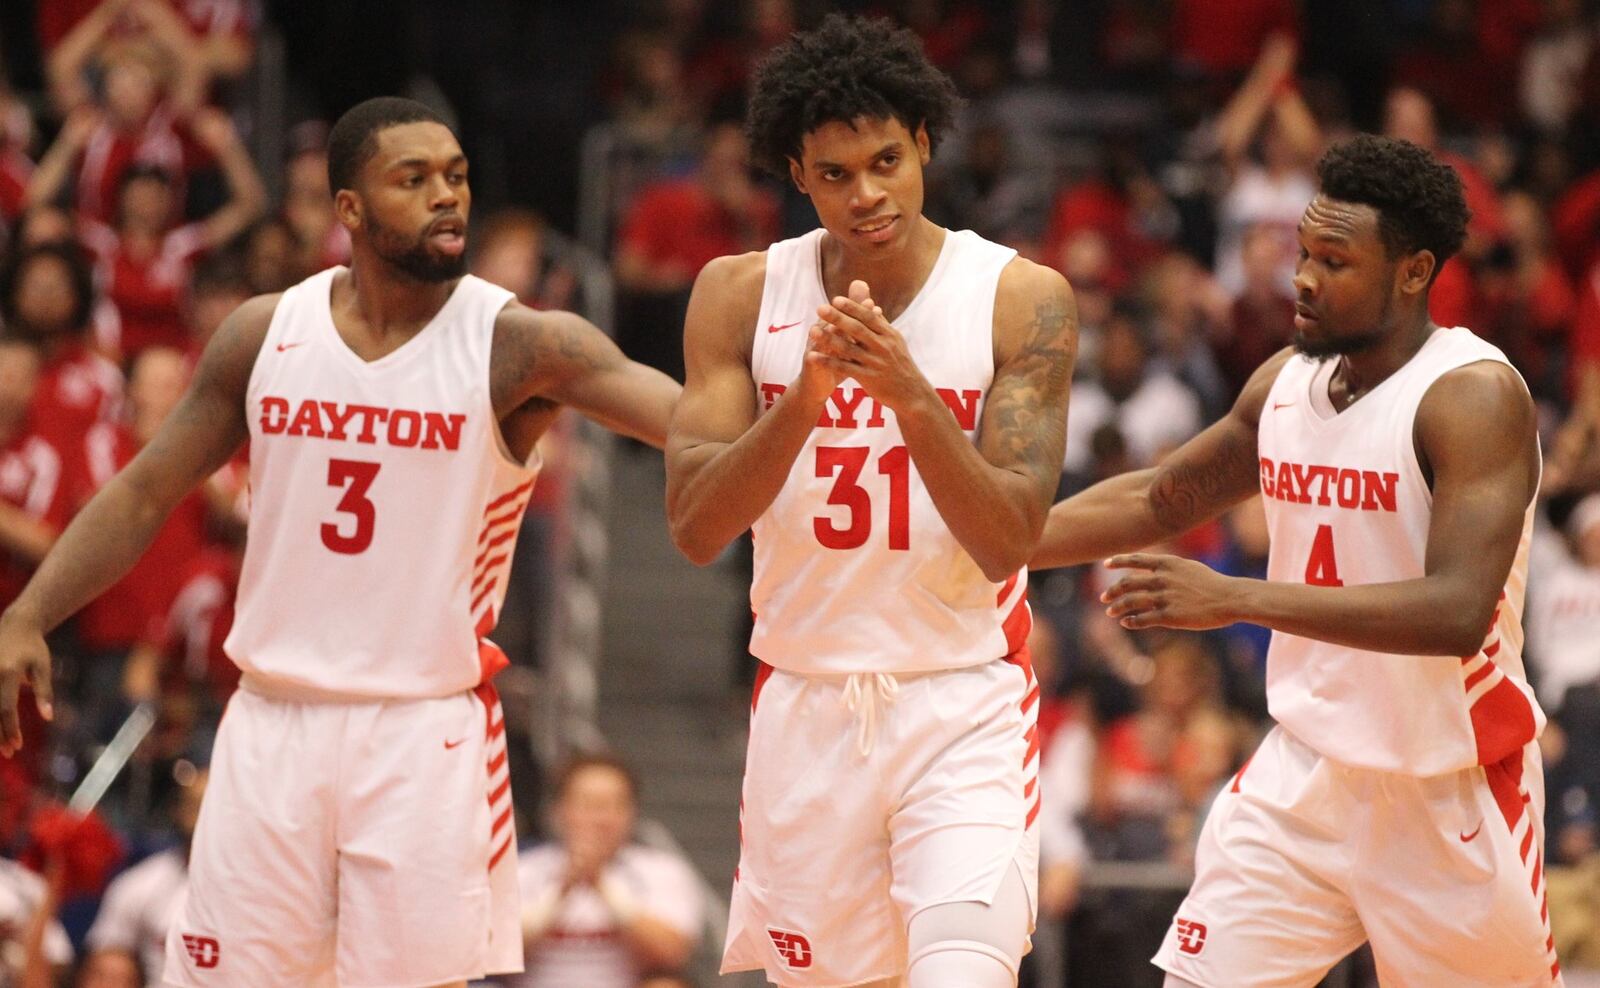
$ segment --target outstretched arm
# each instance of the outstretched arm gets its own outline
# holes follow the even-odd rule
[[[496,415],[503,419],[535,398],[569,406],[609,429],[661,448],[665,442],[667,425],[681,388],[667,375],[628,359],[610,338],[592,323],[571,312],[535,310],[513,301],[500,312],[495,325],[491,359],[491,396]]]
[[[758,414],[756,385],[750,367],[750,340],[757,317],[765,271],[765,255],[757,253],[717,259],[700,272],[691,298],[685,326],[686,388],[673,420],[667,450],[667,512],[674,542],[690,560],[701,566],[713,561],[727,544],[750,528],[778,495],[840,377],[818,364],[809,351],[797,381],[787,383],[764,414]]]
[[[1183,532],[1217,516],[1259,491],[1257,430],[1262,408],[1275,378],[1293,352],[1285,349],[1257,369],[1228,414],[1168,455],[1159,466],[1111,477],[1051,507],[1042,537],[1028,565],[1035,570],[1097,562],[1116,553],[1134,551]]]
[[[1527,509],[1534,496],[1539,471],[1534,408],[1525,387],[1510,366],[1486,361],[1448,372],[1431,387],[1418,410],[1414,439],[1426,469],[1432,469],[1433,504],[1422,578],[1354,586],[1320,586],[1224,577],[1195,562],[1164,556],[1131,556],[1113,560],[1111,565],[1136,570],[1107,592],[1108,613],[1134,628],[1153,626],[1208,628],[1243,620],[1290,634],[1383,653],[1471,656],[1483,645],[1493,612],[1516,553]]]
[[[22,744],[16,708],[20,685],[25,676],[32,685],[41,711],[48,719],[51,697],[50,660],[43,636],[105,590],[133,566],[180,499],[228,461],[247,436],[245,399],[249,377],[278,299],[266,295],[245,303],[224,322],[206,349],[188,393],[139,455],[96,494],[65,530],[17,600],[0,617],[0,754],[12,755]]]

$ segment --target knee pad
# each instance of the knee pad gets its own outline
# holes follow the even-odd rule
[[[1013,863],[991,903],[971,902],[944,903],[926,908],[910,919],[907,988],[1014,988],[1021,959],[1027,948],[1027,938],[1032,926],[1032,909],[1020,871]]]

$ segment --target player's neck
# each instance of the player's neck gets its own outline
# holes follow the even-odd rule
[[[1377,345],[1357,353],[1343,355],[1336,377],[1343,385],[1349,401],[1355,400],[1388,378],[1412,359],[1438,328],[1424,312],[1390,333]]]
[[[897,317],[918,294],[928,279],[943,247],[947,230],[919,215],[903,246],[891,252],[855,251],[847,248],[844,241],[830,233],[824,239],[821,252],[821,272],[824,289],[830,297],[847,294],[849,283],[858,279],[866,282],[874,302],[882,308],[890,321]]]
[[[389,271],[383,263],[375,260],[364,263],[358,258],[353,261],[347,274],[336,279],[333,292],[333,306],[336,314],[346,314],[359,321],[367,332],[378,339],[394,336],[409,337],[428,324],[450,297],[460,279],[437,282],[422,281]]]

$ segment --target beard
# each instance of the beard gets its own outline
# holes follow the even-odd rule
[[[441,283],[462,277],[466,272],[466,252],[453,256],[437,254],[431,250],[425,233],[410,237],[373,221],[371,225],[371,243],[378,256],[405,274],[418,281],[428,283]]]
[[[1312,340],[1297,332],[1292,341],[1297,354],[1315,360],[1323,360],[1333,357],[1355,354],[1371,349],[1381,343],[1385,336],[1380,332],[1375,331],[1348,337]]]

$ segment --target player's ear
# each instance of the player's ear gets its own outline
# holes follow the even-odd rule
[[[355,230],[361,228],[363,216],[363,208],[359,196],[351,189],[341,189],[334,195],[334,208],[336,216],[341,224],[348,230]]]
[[[1429,250],[1423,249],[1412,254],[1403,260],[1400,266],[1399,276],[1400,280],[1399,285],[1401,292],[1405,294],[1418,294],[1426,291],[1438,263],[1436,256]]]
[[[925,122],[919,122],[915,130],[914,138],[918,151],[920,162],[924,166],[928,165],[931,159],[931,142],[929,138]]]
[[[796,159],[792,157],[787,159],[789,163],[790,176],[798,191],[805,195],[809,195],[804,178],[804,172],[801,163]]]

